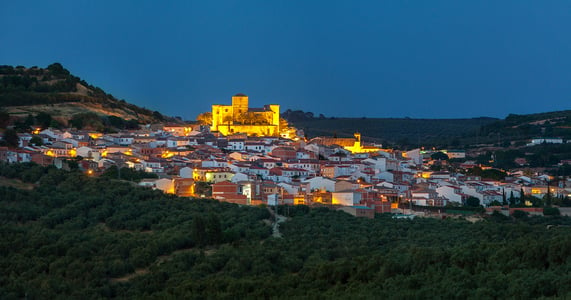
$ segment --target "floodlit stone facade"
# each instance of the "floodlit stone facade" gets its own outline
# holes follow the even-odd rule
[[[225,135],[229,135],[237,133],[245,133],[249,136],[279,136],[280,132],[280,106],[275,104],[266,105],[262,108],[250,108],[248,104],[248,96],[241,94],[237,94],[232,97],[232,105],[212,105],[212,122],[211,131],[217,131]]]

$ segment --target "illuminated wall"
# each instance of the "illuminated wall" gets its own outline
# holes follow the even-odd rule
[[[248,96],[242,94],[238,94],[232,97],[232,105],[212,105],[212,121],[211,130],[220,132],[225,135],[237,133],[245,133],[251,136],[279,136],[280,132],[280,112],[279,105],[265,105],[263,109],[250,109],[248,105]],[[239,122],[245,118],[253,118],[257,120],[262,120],[268,124],[262,125],[252,125]]]

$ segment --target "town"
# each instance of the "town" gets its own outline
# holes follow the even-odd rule
[[[376,213],[397,213],[396,217],[411,218],[417,216],[449,217],[470,215],[483,208],[490,214],[495,211],[509,216],[517,210],[534,215],[544,215],[543,204],[568,204],[571,200],[571,179],[558,178],[545,174],[520,171],[510,172],[502,179],[486,177],[470,171],[492,169],[468,158],[465,150],[420,148],[409,150],[384,149],[382,145],[366,143],[358,132],[352,138],[323,137],[305,138],[303,132],[290,126],[280,118],[280,106],[275,104],[257,108],[249,107],[248,95],[239,94],[232,96],[232,105],[212,105],[212,111],[203,115],[203,121],[190,124],[145,124],[139,129],[107,134],[101,132],[71,129],[31,128],[29,133],[18,133],[18,148],[0,147],[0,161],[10,163],[33,162],[43,166],[53,165],[65,169],[79,168],[89,176],[98,176],[110,169],[118,169],[117,176],[121,180],[121,169],[125,168],[157,175],[141,180],[138,184],[182,197],[210,198],[242,205],[295,205],[326,206],[345,211],[356,216],[374,218]],[[531,144],[564,143],[563,139],[540,138],[529,141]],[[561,207],[561,214],[571,215],[571,210]]]

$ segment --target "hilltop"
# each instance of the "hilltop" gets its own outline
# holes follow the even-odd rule
[[[101,117],[112,116],[120,118],[126,121],[135,120],[141,123],[148,123],[164,121],[165,117],[158,112],[137,106],[118,99],[101,89],[90,84],[78,77],[73,75],[59,63],[53,63],[46,68],[32,67],[28,68],[21,66],[16,67],[5,65],[0,66],[0,106],[13,117],[24,117],[41,113],[49,114],[60,123],[65,124],[74,116],[87,114],[93,116],[93,114]]]

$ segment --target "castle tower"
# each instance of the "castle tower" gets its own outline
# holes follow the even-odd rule
[[[234,119],[239,115],[248,111],[248,96],[240,93],[235,95],[232,98],[232,105],[233,109]]]
[[[279,126],[280,124],[280,106],[276,104],[267,105],[267,106],[271,112],[272,110],[273,114],[271,124],[272,125],[277,126],[277,132],[278,136],[281,129]]]
[[[212,105],[212,121],[211,130],[214,131],[218,131],[218,127],[221,122],[220,117],[221,105]]]
[[[354,136],[356,139],[352,148],[350,151],[351,151],[354,153],[360,152],[362,151],[361,138],[361,134],[357,132],[354,135]]]

